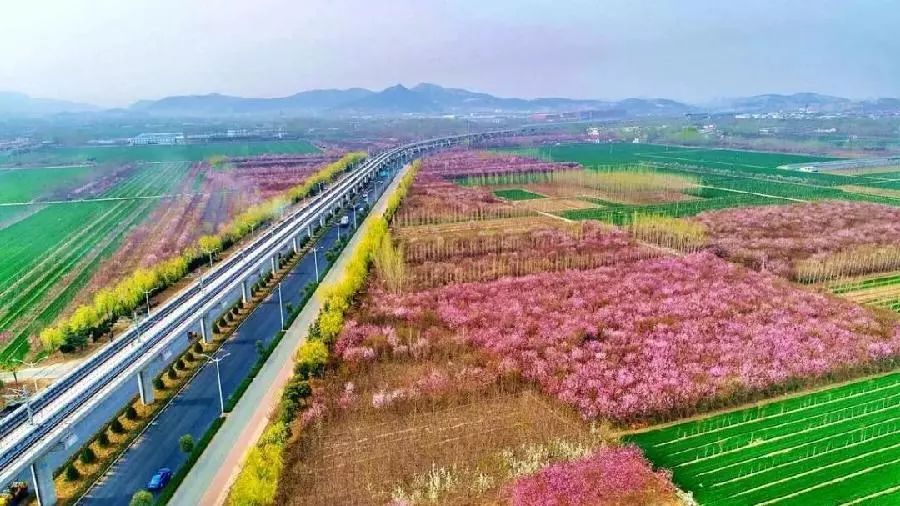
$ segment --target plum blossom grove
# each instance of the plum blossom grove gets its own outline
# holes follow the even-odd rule
[[[511,205],[498,199],[485,189],[462,187],[437,175],[420,173],[417,177],[410,194],[407,198],[410,204],[402,207],[394,218],[394,223],[403,226],[444,223],[474,220],[504,218],[535,215],[531,212]]]
[[[706,226],[711,245],[729,258],[755,268],[786,276],[794,275],[798,259],[824,260],[837,253],[865,246],[897,246],[900,242],[900,208],[874,204],[838,201],[777,206],[750,207],[703,213],[695,218]]]
[[[406,245],[406,258],[409,268],[407,287],[418,290],[438,286],[452,282],[485,281],[506,276],[517,276],[539,272],[585,269],[660,255],[658,250],[637,247],[635,242],[627,233],[590,223],[584,223],[568,227],[534,227],[521,231],[507,231],[482,234],[472,233],[434,235],[408,241]]]
[[[897,354],[900,349],[900,329],[856,305],[793,288],[786,282],[733,265],[706,252],[677,257],[650,259],[591,270],[538,274],[483,283],[466,283],[400,296],[379,293],[374,297],[384,318],[396,318],[406,327],[423,329],[420,340],[433,334],[426,330],[435,316],[462,342],[474,344],[492,357],[491,367],[497,374],[515,372],[540,385],[544,391],[575,407],[587,419],[603,417],[622,423],[687,415],[706,405],[731,403],[734,396],[775,387],[797,379],[809,379],[865,366],[869,362]],[[347,360],[360,348],[344,344],[342,349]]]
[[[587,506],[603,504],[675,504],[677,492],[667,472],[653,470],[638,448],[631,446],[619,447],[605,447],[584,458],[568,462],[560,462],[547,467],[532,475],[521,477],[513,483],[508,492],[510,503],[514,506]]]
[[[421,173],[446,178],[459,178],[471,175],[481,176],[493,174],[525,173],[548,172],[563,169],[577,167],[578,164],[569,162],[561,163],[542,162],[532,158],[526,157],[481,151],[466,151],[454,150],[435,155],[426,159]]]

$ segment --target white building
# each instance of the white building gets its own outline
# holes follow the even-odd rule
[[[183,144],[185,141],[185,137],[183,133],[141,133],[131,139],[130,144],[133,145],[166,145]]]

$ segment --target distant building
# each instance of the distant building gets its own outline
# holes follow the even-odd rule
[[[183,133],[141,133],[130,140],[130,145],[168,145],[183,144],[185,141],[185,137]]]
[[[884,157],[880,158],[856,159],[843,159],[830,161],[820,162],[789,164],[779,166],[778,169],[792,170],[796,170],[804,172],[823,172],[843,174],[847,174],[871,172],[886,172],[893,171],[895,167],[900,166],[900,157]]]

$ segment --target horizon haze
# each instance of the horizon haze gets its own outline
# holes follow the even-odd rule
[[[0,47],[7,56],[0,64],[0,88],[37,97],[83,102],[104,107],[123,107],[138,101],[176,95],[222,94],[245,97],[285,97],[304,90],[360,87],[379,90],[401,82],[408,87],[423,81],[480,91],[503,97],[557,97],[610,100],[632,97],[663,97],[701,105],[722,98],[772,93],[814,92],[856,99],[895,96],[900,84],[900,62],[890,56],[900,52],[900,37],[890,26],[900,7],[882,0],[848,3],[829,0],[810,5],[766,0],[747,5],[659,0],[638,5],[618,0],[599,3],[579,0],[562,6],[546,1],[480,3],[472,1],[418,3],[408,0],[379,5],[355,0],[293,2],[265,0],[250,5],[236,0],[222,0],[214,10],[200,2],[90,0],[76,4],[57,0],[10,5],[0,23]]]

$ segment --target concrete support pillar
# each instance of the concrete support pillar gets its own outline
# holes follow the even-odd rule
[[[322,216],[320,216],[319,222],[319,226],[322,227],[324,227],[325,223],[325,219],[324,215]]]
[[[293,237],[292,238],[292,250],[294,254],[297,254],[299,250],[298,245],[298,241],[296,236],[295,236]]]
[[[209,316],[210,315],[204,314],[200,316],[199,324],[201,336],[202,341],[206,344],[210,343],[212,339],[213,335],[212,328]]]
[[[40,459],[30,465],[30,470],[38,505],[41,506],[51,506],[57,503],[57,499],[55,484],[53,478],[53,469],[46,459]]]
[[[311,239],[313,234],[312,231],[312,227],[311,225],[307,227],[307,237]]]
[[[244,279],[241,283],[241,300],[242,304],[246,305],[250,299],[249,294],[249,279]]]
[[[145,405],[153,404],[154,400],[154,391],[152,383],[152,378],[146,369],[138,372],[137,376],[138,388],[141,402]]]
[[[277,268],[276,259],[274,255],[271,258],[271,272],[273,276],[276,274]]]

